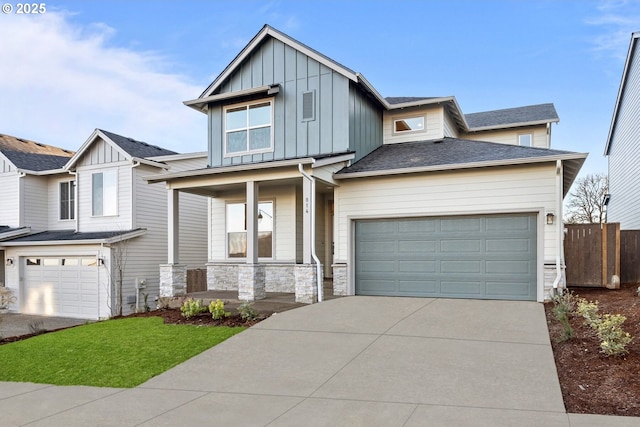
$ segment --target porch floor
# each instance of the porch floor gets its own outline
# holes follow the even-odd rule
[[[262,314],[268,315],[289,310],[307,305],[307,304],[295,302],[295,293],[271,292],[266,292],[266,299],[257,300],[253,302],[254,309]],[[225,303],[225,309],[233,311],[244,301],[238,300],[238,291],[234,290],[207,290],[207,291],[187,293],[187,296],[195,299],[202,299],[203,303],[207,305],[212,301],[219,299]],[[333,295],[333,284],[332,280],[325,280],[323,288],[323,299],[328,300],[340,297]]]

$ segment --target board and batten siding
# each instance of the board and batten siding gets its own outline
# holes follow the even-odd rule
[[[346,152],[349,148],[349,83],[348,79],[320,63],[278,40],[268,37],[240,66],[221,87],[219,93],[226,93],[268,85],[280,84],[280,92],[271,98],[265,95],[265,99],[273,99],[274,105],[272,130],[274,139],[274,148],[272,152],[241,156],[224,157],[224,121],[222,105],[210,106],[208,114],[209,126],[209,163],[212,167],[252,162],[259,162],[341,152]],[[315,91],[315,120],[302,121],[302,92]]]
[[[371,99],[358,88],[355,84],[351,83],[349,87],[349,150],[355,152],[354,163],[383,144],[383,115],[380,107],[373,103]]]
[[[452,172],[438,172],[423,174],[400,175],[376,178],[343,179],[340,186],[335,188],[335,262],[347,262],[349,258],[350,223],[352,219],[413,217],[418,216],[441,216],[519,212],[537,213],[546,210],[556,210],[555,163],[532,166],[476,169]],[[555,226],[544,226],[544,262],[554,262],[557,246]]]
[[[608,159],[609,183],[609,192],[611,196],[607,211],[607,222],[620,222],[620,229],[640,229],[640,87],[640,43],[636,39],[631,61],[628,69],[624,91],[620,100],[614,129],[611,138]]]
[[[16,208],[20,206],[20,181],[21,179],[18,173],[14,171],[15,172],[6,172],[0,173],[0,200],[2,201],[0,204],[0,225],[3,225],[13,227],[19,227],[24,225],[20,223],[20,208]]]
[[[108,143],[107,143],[101,139],[99,139],[93,143],[78,162],[77,167],[101,165],[101,164],[116,163],[127,160],[125,156],[118,150]]]
[[[21,180],[21,208],[23,219],[23,225],[30,227],[32,231],[45,231],[48,227],[48,220],[47,216],[48,208],[48,190],[46,177],[35,176],[31,175],[26,175]]]
[[[519,143],[519,135],[524,134],[532,134],[532,147],[543,148],[550,148],[550,138],[547,134],[547,129],[545,125],[532,127],[519,128],[491,131],[483,131],[468,133],[461,133],[458,137],[462,139],[467,139],[505,144],[518,145]]]
[[[441,106],[436,108],[409,108],[398,111],[393,111],[385,112],[383,125],[384,137],[384,143],[396,143],[431,140],[441,139],[446,135],[445,130],[444,110]],[[425,129],[421,131],[394,133],[394,121],[413,117],[424,117]]]

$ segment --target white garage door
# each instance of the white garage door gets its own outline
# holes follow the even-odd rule
[[[24,288],[22,312],[30,314],[63,316],[68,317],[94,319],[98,317],[99,296],[99,289],[98,270],[95,256],[79,257],[64,257],[23,257],[24,279]]]

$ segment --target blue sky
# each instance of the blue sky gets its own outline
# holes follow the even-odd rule
[[[97,127],[182,152],[206,150],[206,116],[182,105],[182,101],[196,98],[266,23],[354,70],[362,73],[383,96],[455,96],[465,113],[553,102],[561,119],[553,129],[552,148],[591,153],[581,173],[606,172],[606,158],[602,156],[632,31],[640,31],[640,0],[616,1],[461,1],[374,1],[62,1],[46,2],[46,12],[41,15],[0,14],[0,132],[77,150]]]

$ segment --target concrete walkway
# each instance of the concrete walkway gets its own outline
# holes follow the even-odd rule
[[[165,426],[188,425],[269,426],[561,426],[638,426],[640,419],[565,414],[542,304],[523,302],[369,297],[346,297],[280,313],[134,389],[116,389],[81,387],[58,387],[34,384],[0,383],[0,425],[57,426]]]

